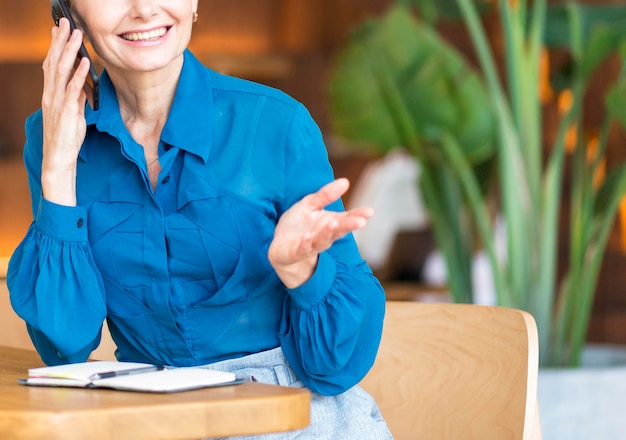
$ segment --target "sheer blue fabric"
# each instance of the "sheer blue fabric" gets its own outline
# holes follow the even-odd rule
[[[359,254],[352,236],[347,235],[322,254],[312,279],[296,289],[284,288],[266,258],[277,220],[291,205],[334,178],[320,131],[303,105],[281,92],[252,82],[218,74],[204,66],[188,51],[169,118],[162,132],[160,150],[161,171],[155,191],[149,181],[142,147],[130,135],[121,118],[114,88],[105,71],[101,81],[101,110],[86,109],[88,131],[77,162],[77,207],[58,206],[41,197],[42,119],[40,110],[26,122],[25,162],[29,175],[34,221],[9,263],[8,281],[12,305],[26,323],[34,343],[46,364],[84,361],[99,342],[102,323],[106,318],[121,360],[181,366],[202,365],[281,347],[293,370],[306,386],[321,394],[338,394],[358,383],[372,365],[380,341],[385,299],[381,286]],[[327,209],[343,210],[339,201]]]

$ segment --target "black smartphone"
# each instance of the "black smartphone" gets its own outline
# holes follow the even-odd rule
[[[99,77],[83,42],[79,50],[78,59],[79,60],[84,57],[90,60],[90,71],[86,82],[85,89],[90,104],[94,110],[98,110],[99,106]],[[71,32],[76,28],[76,24],[71,14],[70,8],[66,0],[51,0],[52,12],[52,17],[57,27],[62,17],[66,17],[69,20]]]

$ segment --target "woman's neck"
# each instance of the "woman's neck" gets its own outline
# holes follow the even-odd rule
[[[182,56],[179,63],[174,62],[164,69],[152,72],[131,72],[108,69],[109,75],[115,87],[122,119],[129,132],[136,142],[143,147],[147,170],[153,190],[156,190],[156,183],[161,169],[158,160],[160,136],[169,114],[179,80],[182,67]]]
[[[114,69],[108,69],[109,75],[115,87],[121,115],[124,122],[134,136],[133,128],[145,133],[157,130],[159,134],[167,119],[174,98],[182,67],[182,59],[180,63],[175,62],[166,68],[152,72],[121,72]]]

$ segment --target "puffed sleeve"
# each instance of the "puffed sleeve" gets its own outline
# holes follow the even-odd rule
[[[34,220],[23,239],[11,257],[7,277],[11,303],[15,311],[26,323],[31,339],[45,363],[54,364],[84,361],[100,342],[102,324],[106,314],[103,283],[93,261],[87,237],[87,210],[83,207],[68,207],[55,204],[43,199],[40,181],[41,176],[42,144],[41,115],[39,111],[28,119],[26,125],[27,140],[25,145],[24,158],[27,169],[32,202]]]
[[[320,254],[316,270],[312,278],[297,288],[288,290],[283,313],[280,336],[283,350],[290,364],[300,379],[312,390],[325,395],[334,395],[343,392],[359,382],[372,367],[380,342],[385,306],[385,294],[379,282],[360,256],[353,236],[350,234],[334,243],[330,249]],[[290,133],[286,166],[285,208],[332,180],[333,176],[321,134],[305,109],[301,108],[295,119]],[[332,210],[343,210],[342,202],[336,202],[326,208]]]

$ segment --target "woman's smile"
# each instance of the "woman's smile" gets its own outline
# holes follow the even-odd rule
[[[122,39],[130,41],[152,41],[156,40],[160,38],[166,34],[169,28],[167,27],[161,27],[161,28],[149,30],[150,31],[132,32],[119,35]]]

